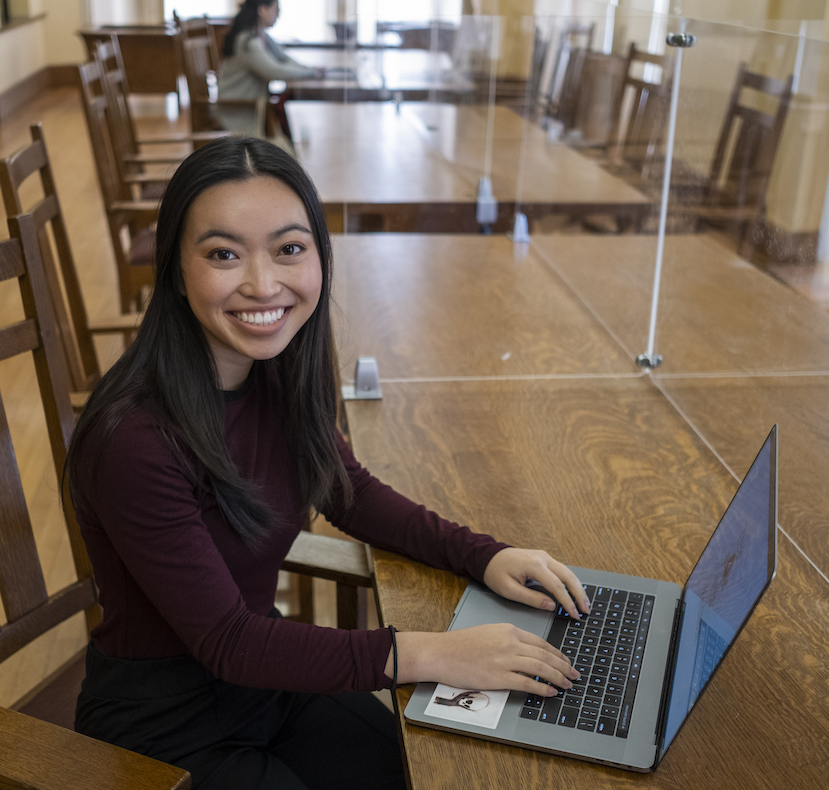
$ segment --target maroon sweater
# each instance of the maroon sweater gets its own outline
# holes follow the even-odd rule
[[[252,375],[248,389],[226,403],[225,436],[230,455],[244,476],[259,483],[266,502],[291,526],[275,530],[263,548],[251,550],[223,520],[214,500],[168,447],[150,410],[138,409],[122,421],[101,453],[100,437],[94,429],[80,450],[78,515],[98,583],[104,617],[91,636],[96,649],[108,656],[129,659],[159,658],[191,654],[219,679],[245,686],[328,693],[389,687],[390,679],[383,673],[391,643],[388,630],[342,631],[270,618],[280,567],[302,523],[296,470],[287,446],[278,398],[261,375]],[[505,546],[490,537],[446,521],[391,490],[361,467],[340,437],[339,448],[355,492],[353,506],[335,505],[323,515],[346,533],[373,546],[396,552],[431,565],[480,580],[491,557]]]

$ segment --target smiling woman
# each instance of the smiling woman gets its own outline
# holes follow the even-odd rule
[[[261,139],[224,137],[198,150],[185,160],[170,181],[158,214],[155,288],[136,340],[98,384],[78,422],[67,461],[69,490],[95,572],[103,614],[87,651],[87,676],[77,705],[76,730],[190,770],[194,788],[402,788],[405,784],[393,715],[369,691],[411,681],[432,680],[461,687],[513,689],[550,696],[569,686],[579,676],[567,659],[540,638],[504,624],[436,634],[338,630],[285,621],[273,605],[280,567],[312,508],[359,540],[483,582],[502,595],[541,608],[552,609],[551,598],[524,585],[530,577],[557,596],[574,618],[588,608],[577,577],[545,553],[515,549],[443,519],[389,489],[360,466],[336,428],[337,395],[333,368],[329,314],[332,254],[319,197],[300,165],[288,153]]]

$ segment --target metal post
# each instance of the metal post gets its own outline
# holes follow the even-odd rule
[[[660,366],[664,358],[654,352],[656,325],[664,247],[664,243],[673,153],[683,49],[693,46],[696,42],[695,36],[684,33],[684,19],[681,33],[669,34],[666,39],[668,46],[677,47],[677,53],[672,86],[666,156],[663,178],[656,259],[647,351],[637,357],[636,362],[641,368],[652,369]]]

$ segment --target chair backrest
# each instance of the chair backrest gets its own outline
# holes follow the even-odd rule
[[[0,630],[0,662],[48,630],[81,611],[86,612],[87,628],[94,627],[100,616],[90,562],[71,505],[66,510],[66,521],[77,579],[59,591],[48,592],[39,558],[31,519],[21,481],[5,407],[0,396],[0,592],[7,622]],[[12,239],[0,243],[0,281],[18,279],[25,319],[0,326],[0,360],[32,353],[36,371],[57,479],[61,480],[68,444],[74,425],[74,415],[70,404],[67,377],[52,318],[47,286],[41,263],[35,223],[30,214],[8,219]]]
[[[556,50],[552,72],[546,93],[546,112],[564,123],[565,128],[570,128],[574,122],[577,108],[578,94],[585,57],[591,49],[595,30],[595,23],[585,24],[571,23],[562,30]]]
[[[135,132],[135,127],[128,99],[129,91],[126,73],[117,36],[113,35],[108,39],[99,41],[96,45],[93,59],[98,65],[99,90],[104,95],[106,102],[105,115],[113,143],[116,162],[124,174],[142,172],[143,168],[138,163],[129,164],[128,156],[139,154],[139,146]]]
[[[614,112],[614,127],[611,133],[611,142],[620,146],[622,158],[640,170],[643,178],[647,178],[648,172],[666,131],[669,110],[673,64],[673,58],[667,55],[655,55],[639,49],[635,44],[630,44],[622,87],[618,95]],[[655,70],[660,72],[658,82],[652,79]],[[636,73],[641,63],[644,74],[640,77]]]
[[[78,65],[82,103],[92,146],[97,175],[105,204],[109,205],[120,200],[131,200],[132,194],[129,185],[121,176],[118,161],[118,155],[109,130],[107,118],[107,99],[102,82],[99,63],[94,60]]]
[[[747,70],[746,64],[742,62],[738,71],[713,159],[709,178],[706,202],[736,208],[763,207],[774,158],[782,133],[792,94],[793,74],[785,80],[776,80]],[[767,112],[756,108],[757,102],[747,101],[750,93],[765,95],[765,104],[776,104],[776,110]]]
[[[30,126],[32,143],[0,161],[0,183],[6,215],[10,217],[25,213],[33,215],[43,265],[60,341],[73,390],[78,392],[90,390],[100,377],[100,370],[83,300],[79,281],[58,197],[41,124]],[[28,179],[39,174],[42,197],[30,205],[22,205],[21,188]]]
[[[143,291],[153,283],[152,265],[153,245],[152,228],[157,214],[158,200],[140,200],[140,195],[134,195],[117,162],[117,147],[112,138],[107,120],[107,99],[103,90],[99,64],[92,61],[78,66],[82,100],[94,156],[95,165],[107,214],[107,220],[118,269],[121,309],[124,313],[143,308]]]
[[[182,62],[190,100],[191,126],[193,132],[215,130],[219,128],[212,115],[211,106],[216,101],[217,95],[215,73],[211,65],[211,49],[214,45],[212,37],[204,36],[194,36],[186,37],[181,32],[175,37]]]
[[[187,40],[191,38],[206,38],[208,43],[207,50],[209,69],[217,74],[220,63],[220,54],[214,26],[207,15],[182,20],[174,9],[173,14],[174,22],[183,40]]]

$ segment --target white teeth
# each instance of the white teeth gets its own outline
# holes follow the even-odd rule
[[[279,308],[279,310],[253,313],[241,312],[235,313],[236,317],[246,323],[258,325],[269,325],[274,323],[282,318],[285,312],[285,308]]]

